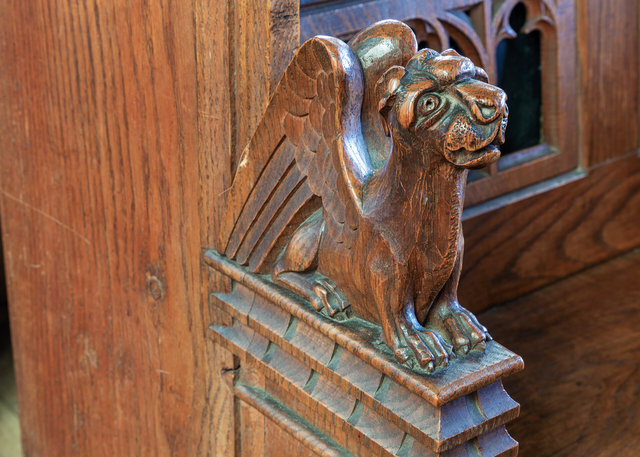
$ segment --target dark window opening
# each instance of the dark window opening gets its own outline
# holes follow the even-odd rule
[[[514,9],[510,17],[510,25],[517,34],[516,38],[503,40],[498,47],[496,53],[498,84],[507,93],[509,110],[509,122],[506,134],[505,143],[501,148],[503,155],[537,145],[542,141],[541,123],[542,117],[541,106],[542,102],[541,93],[541,36],[537,30],[524,35],[521,30],[526,20],[526,7],[520,3]]]
[[[449,39],[449,48],[450,48],[454,50],[463,56],[466,55],[459,43],[451,37]]]

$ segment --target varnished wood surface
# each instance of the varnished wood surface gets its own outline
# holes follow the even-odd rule
[[[312,353],[321,353],[326,363],[339,346],[354,354],[359,360],[350,357],[348,366],[359,367],[355,372],[369,372],[368,378],[379,377],[384,374],[427,402],[435,406],[441,406],[521,370],[523,366],[521,358],[496,342],[487,342],[487,349],[452,361],[451,366],[430,377],[412,371],[409,367],[395,363],[391,351],[381,346],[380,328],[355,319],[339,323],[319,313],[299,297],[293,296],[281,288],[212,251],[206,251],[206,261],[213,267],[239,282],[232,294],[214,294],[214,302],[239,323],[249,325],[255,330],[262,331],[266,337],[277,342],[296,355],[300,350],[295,344],[300,344],[304,347],[315,347]],[[293,317],[302,326],[309,327],[304,331],[295,332],[305,343],[289,343],[290,336],[282,340]],[[230,332],[229,327],[212,327],[217,332]],[[303,359],[308,360],[315,356],[305,354]],[[349,374],[349,369],[345,368],[342,372]]]
[[[205,260],[214,268],[234,280],[232,293],[212,293],[211,305],[233,318],[233,325],[211,326],[211,338],[237,355],[237,369],[223,376],[233,380],[237,399],[238,455],[269,455],[263,432],[270,420],[294,439],[322,455],[337,455],[350,452],[360,456],[419,455],[472,455],[475,443],[484,448],[483,455],[492,456],[517,449],[517,443],[506,434],[504,425],[518,415],[519,407],[504,391],[500,379],[522,368],[522,359],[494,342],[489,342],[485,351],[458,359],[436,375],[426,377],[396,363],[389,349],[380,344],[372,345],[371,341],[379,340],[380,328],[351,319],[340,323],[318,313],[311,305],[271,282],[213,251],[206,251]]]
[[[481,314],[480,318],[491,327],[493,336],[524,357],[526,370],[505,381],[505,387],[521,405],[521,417],[510,426],[513,437],[520,442],[520,457],[565,457],[587,456],[610,457],[634,457],[640,454],[640,309],[640,250],[635,250],[514,301]]]
[[[633,0],[582,0],[575,2],[578,26],[577,44],[580,67],[580,82],[581,86],[580,109],[582,115],[580,131],[583,154],[583,163],[591,165],[605,161],[637,149],[639,144],[639,137],[638,133],[640,88],[638,75],[640,62],[639,3]]]
[[[465,236],[465,259],[460,286],[460,303],[475,312],[514,298],[620,254],[640,245],[640,155],[633,153],[621,159],[592,169],[586,177],[546,192],[502,207],[496,210],[467,219],[463,224]]]
[[[212,320],[202,298],[209,272],[201,272],[201,246],[214,243],[215,227],[210,208],[223,188],[229,147],[228,73],[219,71],[227,65],[226,3],[202,0],[190,2],[56,2],[42,0],[5,2],[0,21],[0,208],[25,456],[186,456],[233,455],[233,412],[230,388],[219,381],[218,372],[232,364],[231,356],[204,337]]]
[[[229,61],[225,67],[214,67],[209,70],[218,72],[228,70],[232,87],[230,100],[233,129],[232,148],[234,152],[232,169],[237,165],[237,159],[252,136],[264,112],[271,94],[293,56],[294,51],[299,45],[299,0],[272,0],[268,2],[256,1],[236,1],[228,2]]]

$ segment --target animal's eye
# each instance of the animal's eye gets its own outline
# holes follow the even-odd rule
[[[432,94],[428,94],[420,98],[417,108],[417,114],[420,116],[426,116],[432,113],[438,108],[440,100],[436,95]]]

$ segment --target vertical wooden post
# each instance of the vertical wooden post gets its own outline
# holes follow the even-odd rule
[[[201,247],[212,244],[218,219],[213,204],[231,177],[230,36],[227,25],[232,4],[204,0],[144,2],[56,2],[38,0],[6,2],[0,21],[0,208],[25,455],[30,456],[188,456],[233,455],[233,410],[229,386],[222,381],[221,370],[232,367],[233,359],[205,336],[214,319],[208,312],[206,295],[208,274],[201,264]]]

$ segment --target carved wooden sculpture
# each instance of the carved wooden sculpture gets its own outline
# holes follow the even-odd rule
[[[416,366],[430,371],[446,365],[452,356],[483,348],[489,333],[456,299],[462,261],[463,241],[460,222],[467,169],[481,167],[497,159],[507,121],[506,94],[488,83],[485,72],[451,49],[440,54],[429,49],[419,52],[411,29],[397,22],[387,22],[365,29],[348,44],[326,37],[311,39],[301,47],[278,87],[252,141],[244,152],[228,200],[229,221],[234,226],[223,229],[222,253],[253,271],[271,274],[273,280],[310,301],[316,309],[332,316],[351,307],[356,314],[383,327],[385,341],[400,363],[417,361]]]
[[[233,184],[225,195],[226,225],[221,228],[217,251],[206,252],[207,263],[233,280],[233,292],[213,295],[215,304],[234,318],[234,325],[214,327],[216,339],[239,356],[242,365],[274,382],[270,392],[254,385],[241,371],[235,384],[235,395],[265,414],[322,455],[344,455],[354,442],[316,433],[326,425],[323,418],[309,424],[304,418],[321,410],[354,436],[365,437],[373,454],[357,451],[362,455],[465,455],[469,439],[483,456],[514,455],[517,448],[502,426],[518,414],[518,405],[502,390],[501,378],[522,368],[522,359],[491,340],[485,328],[456,300],[463,248],[461,217],[467,169],[482,167],[497,159],[507,123],[506,97],[502,90],[487,83],[485,72],[454,51],[418,51],[412,29],[397,21],[385,21],[367,28],[347,43],[328,37],[316,37],[303,44],[284,74],[256,131],[241,158]],[[366,423],[382,424],[383,438],[367,429]]]

